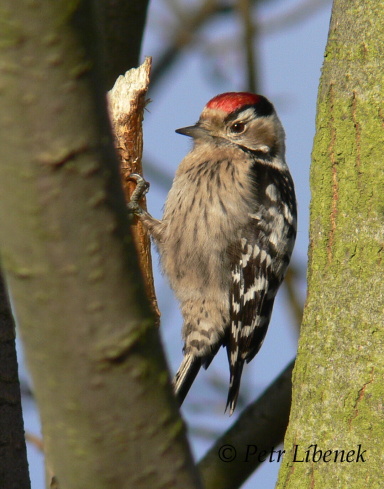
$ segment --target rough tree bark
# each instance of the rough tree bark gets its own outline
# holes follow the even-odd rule
[[[146,97],[149,85],[151,66],[151,58],[147,57],[144,63],[137,69],[133,68],[117,79],[112,89],[108,93],[109,112],[112,124],[116,150],[118,157],[122,184],[125,198],[128,203],[137,184],[129,178],[132,173],[143,175],[142,161],[143,145],[143,136],[142,125],[145,107],[147,103]],[[160,324],[160,313],[158,309],[154,286],[150,243],[150,239],[140,220],[135,217],[132,223],[132,232],[138,253],[139,261],[144,280],[148,298],[152,306],[157,323]],[[146,210],[145,197],[140,205]]]
[[[102,43],[104,52],[104,62],[103,69],[108,89],[112,88],[117,78],[128,70],[139,65],[139,57],[149,0],[98,0],[96,4],[99,10],[99,16],[101,28]]]
[[[308,293],[293,380],[293,402],[289,426],[285,440],[285,457],[279,476],[278,489],[307,488],[312,489],[382,487],[383,479],[384,412],[383,407],[384,387],[383,286],[384,269],[383,264],[383,194],[384,190],[383,147],[384,25],[383,4],[374,0],[335,0],[318,99],[317,131],[314,145],[311,178],[312,191]]]
[[[20,387],[18,376],[18,368],[15,345],[15,326],[2,273],[0,273],[0,485],[1,489],[29,489],[30,485],[22,413]]]
[[[91,21],[90,2],[66,2],[8,0],[2,3],[1,55],[2,63],[0,102],[0,146],[2,150],[0,169],[2,196],[0,208],[0,245],[2,264],[8,282],[32,377],[41,417],[46,453],[50,467],[60,486],[66,489],[193,487],[199,486],[172,391],[158,335],[144,289],[129,229],[124,200],[106,112],[104,88],[98,77],[97,60],[90,57],[96,43]]]

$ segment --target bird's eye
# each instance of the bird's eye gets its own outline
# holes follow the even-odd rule
[[[230,128],[231,132],[238,134],[244,132],[246,125],[242,122],[235,122]]]

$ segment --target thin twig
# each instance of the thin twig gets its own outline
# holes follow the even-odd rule
[[[168,72],[182,54],[182,50],[193,43],[196,39],[202,27],[214,20],[219,16],[233,14],[235,7],[234,5],[223,5],[219,0],[209,0],[202,3],[201,7],[193,13],[189,11],[188,12],[172,9],[172,12],[179,17],[178,27],[170,38],[168,45],[158,57],[152,71],[151,82],[152,91],[162,77]],[[283,13],[263,22],[254,22],[252,27],[253,31],[253,38],[257,37],[261,34],[270,34],[292,26],[308,17],[331,1],[332,0],[305,0]],[[250,7],[258,2],[260,0],[248,0]],[[255,79],[257,82],[258,76],[257,71],[255,74]]]
[[[303,310],[303,305],[299,298],[299,293],[296,286],[296,282],[300,275],[299,268],[297,263],[291,263],[288,269],[284,282],[285,288],[287,292],[288,298],[288,303],[291,309],[295,322],[298,331],[302,322]]]
[[[247,74],[247,90],[254,93],[258,91],[257,63],[255,57],[255,48],[256,44],[255,39],[257,32],[257,23],[253,21],[252,2],[249,0],[238,0],[238,10],[243,26],[243,42],[245,54],[245,60],[246,64],[245,67]]]
[[[25,432],[25,441],[31,444],[41,452],[44,452],[44,446],[42,438],[29,432]]]

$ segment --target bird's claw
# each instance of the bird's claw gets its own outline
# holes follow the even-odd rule
[[[145,196],[149,189],[150,185],[143,177],[138,174],[131,173],[128,178],[136,182],[136,187],[132,194],[130,201],[127,206],[129,211],[137,215],[143,213],[143,211],[139,205],[139,201]]]

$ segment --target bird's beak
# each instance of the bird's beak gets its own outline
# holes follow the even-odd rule
[[[205,137],[207,136],[206,130],[198,124],[195,125],[182,128],[176,130],[175,132],[179,134],[186,135],[186,136],[194,138]]]

